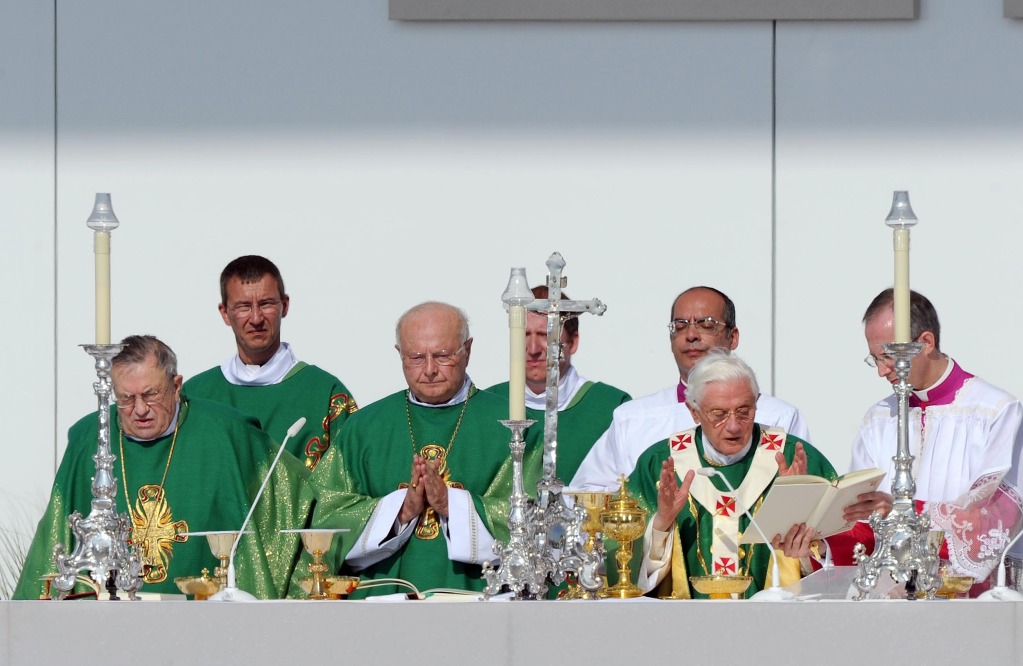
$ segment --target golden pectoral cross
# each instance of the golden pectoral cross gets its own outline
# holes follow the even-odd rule
[[[189,538],[183,534],[189,531],[186,521],[174,521],[162,487],[154,484],[140,487],[135,507],[131,510],[133,526],[131,536],[133,542],[139,548],[145,571],[143,579],[147,583],[157,583],[166,580],[169,561],[173,554],[173,544],[186,542]]]
[[[453,482],[449,479],[451,475],[447,465],[445,448],[437,444],[427,444],[420,450],[420,456],[430,462],[434,461],[439,462],[438,472],[445,484],[450,488],[464,489],[463,483]],[[431,506],[427,506],[421,515],[415,531],[415,536],[424,540],[431,540],[437,538],[440,534],[440,524],[435,509]],[[408,482],[399,484],[399,488],[408,488]]]

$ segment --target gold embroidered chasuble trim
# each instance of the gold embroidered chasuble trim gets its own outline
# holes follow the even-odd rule
[[[709,574],[735,575],[740,573],[740,563],[744,558],[747,571],[752,557],[752,548],[747,548],[741,553],[738,545],[739,535],[739,517],[743,514],[741,506],[749,507],[752,512],[764,491],[779,472],[775,455],[784,449],[786,433],[779,428],[764,428],[750,467],[737,489],[738,503],[731,492],[718,490],[713,484],[710,477],[696,475],[690,488],[689,506],[694,518],[698,516],[697,503],[713,517],[712,564]],[[676,473],[681,479],[689,469],[698,469],[704,466],[695,442],[695,428],[678,434],[669,439],[670,454],[675,464]],[[697,543],[698,558],[706,571],[707,566]]]

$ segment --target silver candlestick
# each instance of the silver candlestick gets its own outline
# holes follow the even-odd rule
[[[94,357],[98,380],[93,385],[98,405],[98,434],[97,451],[93,458],[96,465],[96,473],[93,479],[91,510],[86,518],[76,510],[68,518],[70,528],[75,538],[75,546],[70,555],[65,555],[65,544],[57,543],[53,549],[54,560],[59,573],[53,583],[63,600],[73,588],[78,571],[86,570],[98,585],[107,587],[112,598],[116,598],[116,590],[121,589],[133,600],[142,584],[142,561],[137,551],[130,541],[132,522],[128,515],[116,513],[116,479],[112,470],[113,457],[110,447],[109,411],[111,390],[110,373],[112,360],[123,348],[118,344],[82,345],[88,354]]]
[[[561,291],[567,280],[561,275],[566,262],[557,251],[548,258],[548,298],[534,300],[525,306],[527,310],[545,312],[547,317],[547,344],[543,465],[542,475],[537,484],[536,504],[529,505],[528,496],[523,492],[522,461],[524,447],[521,422],[501,422],[512,429],[513,483],[509,521],[510,537],[508,547],[496,541],[493,551],[502,558],[497,568],[485,566],[484,574],[488,583],[484,597],[488,598],[506,587],[514,591],[516,599],[532,599],[545,597],[548,581],[559,585],[569,573],[576,573],[584,596],[594,599],[602,583],[600,573],[604,559],[603,546],[587,550],[582,528],[587,518],[586,509],[580,506],[569,507],[562,495],[564,484],[556,475],[558,419],[558,388],[560,379],[561,331],[564,319],[586,312],[602,315],[607,307],[597,299],[586,301],[562,300]],[[509,303],[517,296],[510,281],[506,296]],[[512,281],[517,277],[513,270]]]
[[[883,519],[877,511],[870,516],[869,523],[875,534],[875,548],[869,557],[862,542],[855,545],[854,554],[859,571],[854,581],[859,591],[857,598],[864,599],[875,586],[882,571],[887,571],[896,582],[905,584],[908,599],[915,599],[917,590],[932,599],[941,582],[938,572],[940,540],[931,536],[929,516],[916,513],[914,497],[916,488],[912,473],[913,458],[909,445],[908,400],[912,387],[908,380],[912,358],[922,350],[922,344],[917,342],[896,342],[884,344],[884,353],[892,358],[897,379],[894,388],[898,403],[897,420],[897,453],[893,459],[895,470],[892,486],[893,507]],[[894,229],[896,249],[907,253],[904,280],[908,285],[908,229],[917,222],[906,192],[896,192],[886,223]],[[896,280],[898,289],[899,264],[897,260]],[[910,298],[905,286],[905,298]]]

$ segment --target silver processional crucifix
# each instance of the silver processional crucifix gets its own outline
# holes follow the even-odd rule
[[[561,291],[567,280],[561,275],[566,262],[556,251],[548,260],[548,299],[535,299],[524,306],[528,310],[547,313],[547,343],[543,469],[537,488],[536,501],[531,506],[523,488],[523,453],[525,447],[521,432],[533,421],[504,421],[512,431],[513,484],[508,522],[510,537],[507,545],[495,541],[494,553],[500,557],[500,564],[495,567],[489,562],[484,563],[484,576],[488,582],[483,596],[488,599],[506,587],[514,592],[516,599],[544,598],[548,580],[557,584],[564,580],[567,573],[576,572],[585,595],[594,599],[601,584],[599,572],[604,560],[603,547],[586,550],[581,534],[587,511],[580,506],[569,507],[562,497],[563,483],[556,475],[558,418],[558,391],[560,378],[561,332],[564,319],[586,312],[602,315],[607,307],[597,299],[577,301],[561,299]]]

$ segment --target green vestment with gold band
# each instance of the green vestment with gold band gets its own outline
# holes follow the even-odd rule
[[[396,552],[377,562],[355,572],[343,560],[360,537],[381,498],[408,485],[414,453],[429,459],[442,459],[441,473],[450,487],[469,491],[475,511],[493,537],[507,542],[509,502],[512,485],[512,463],[508,444],[512,433],[498,421],[507,418],[507,403],[496,396],[470,387],[468,401],[444,407],[425,407],[408,402],[408,390],[395,393],[365,407],[352,416],[341,431],[339,440],[327,453],[311,480],[318,494],[313,526],[321,528],[345,528],[351,531],[341,534],[329,559],[335,570],[369,579],[398,578],[409,581],[419,589],[446,588],[481,590],[485,583],[481,576],[481,565],[450,560],[439,517],[429,508],[420,516],[413,534]],[[526,491],[534,495],[541,462],[534,446],[526,451]],[[361,591],[353,596],[394,593],[401,590],[391,585]],[[480,553],[481,558],[488,559],[491,553]]]
[[[144,562],[153,565],[140,592],[180,593],[174,578],[199,575],[204,567],[212,574],[218,565],[204,536],[182,536],[186,532],[238,530],[279,448],[253,419],[228,406],[182,395],[175,434],[142,443],[122,437],[117,409],[111,409],[111,451],[116,457],[112,468],[117,481],[116,512],[130,512],[125,499],[125,477],[130,500],[134,543],[143,544]],[[238,587],[260,598],[284,597],[300,547],[297,534],[280,534],[278,530],[305,527],[311,510],[312,495],[306,468],[286,451],[277,465],[249,524],[254,534],[241,537],[235,560]],[[74,511],[89,515],[92,498],[91,481],[95,473],[98,419],[94,412],[69,428],[68,445],[54,481],[50,500],[31,545],[13,598],[38,599],[45,588],[42,577],[56,572],[52,550],[55,543],[63,543],[68,553],[74,549],[67,516]],[[166,469],[166,477],[161,493],[160,484]]]
[[[611,424],[614,409],[632,398],[628,394],[615,387],[599,382],[586,381],[567,406],[558,412],[558,437],[556,474],[566,484],[572,480],[579,466],[594,444]],[[545,411],[526,408],[526,418],[538,422],[528,430],[531,436],[542,446],[544,431]],[[508,399],[509,383],[503,382],[485,390]]]
[[[720,558],[716,559],[713,550],[715,517],[734,515],[740,535],[750,524],[738,503],[725,501],[710,511],[695,499],[696,491],[691,491],[688,501],[676,519],[676,530],[673,536],[676,551],[670,575],[662,583],[661,592],[694,598],[707,598],[691,587],[687,577],[723,573],[753,576],[753,581],[745,594],[747,598],[770,584],[771,550],[769,544],[743,545],[738,546],[737,561],[724,563],[727,571],[721,570]],[[686,445],[695,446],[695,460],[702,467],[713,467],[721,472],[742,496],[742,482],[755,466],[758,455],[762,465],[773,459],[777,451],[783,450],[787,464],[791,464],[798,443],[802,443],[807,459],[807,473],[834,480],[838,479],[834,469],[825,456],[807,442],[776,429],[767,429],[757,424],[753,431],[753,445],[742,459],[730,465],[714,464],[703,455],[705,445],[701,426],[650,446],[640,457],[628,483],[629,490],[647,511],[647,521],[652,520],[657,508],[658,483],[664,461]],[[769,482],[747,505],[751,513],[755,514],[778,474],[775,462]],[[697,476],[701,483],[709,483],[715,491],[731,494],[718,476],[703,477]],[[634,574],[641,565],[643,544],[642,538],[635,543]],[[676,463],[676,474],[679,484],[688,470]],[[794,566],[798,579],[798,560],[788,560],[789,571]],[[688,590],[679,590],[680,585],[688,585]]]
[[[277,442],[283,441],[288,429],[301,417],[306,417],[306,423],[297,435],[288,441],[287,450],[310,469],[315,468],[348,417],[358,409],[352,394],[338,378],[314,365],[299,362],[279,383],[261,386],[238,385],[229,383],[219,365],[190,378],[183,386],[189,396],[222,402],[258,419],[262,428]]]

